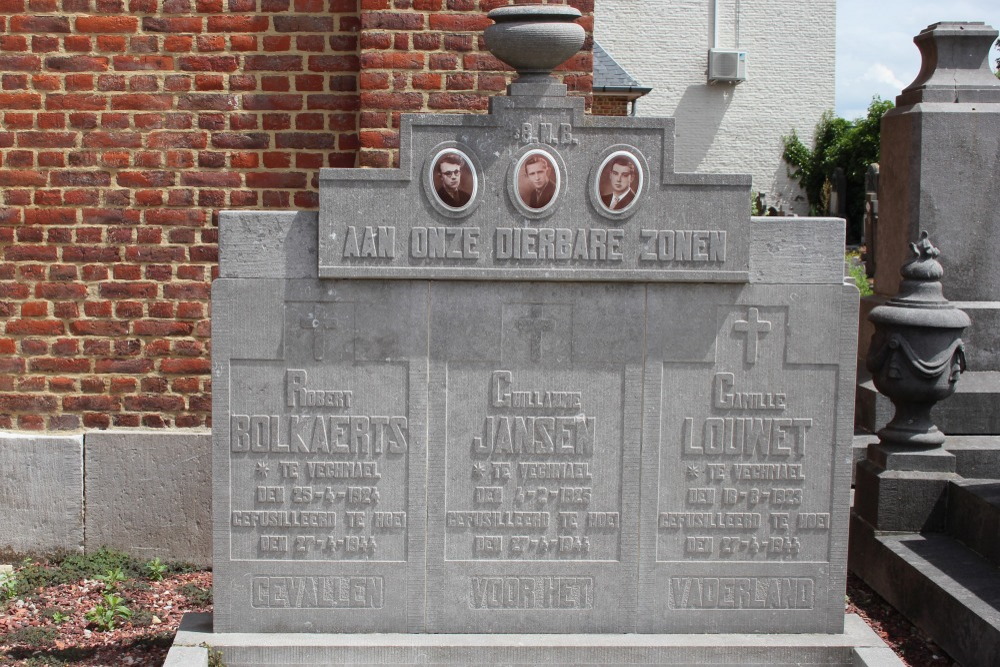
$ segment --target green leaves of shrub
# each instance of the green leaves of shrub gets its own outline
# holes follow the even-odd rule
[[[85,614],[85,619],[92,623],[101,631],[112,631],[119,620],[126,620],[132,617],[132,611],[124,604],[125,600],[113,592],[107,592],[102,595],[103,603],[97,605]]]

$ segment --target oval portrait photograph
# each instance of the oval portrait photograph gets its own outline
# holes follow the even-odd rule
[[[643,183],[643,173],[638,161],[631,153],[624,151],[616,151],[605,158],[598,171],[598,177],[595,186],[599,201],[606,210],[613,213],[624,212],[634,205],[642,191]]]
[[[456,149],[449,148],[438,152],[430,162],[430,181],[437,200],[448,209],[454,211],[461,211],[465,209],[474,201],[478,187],[478,181],[473,164],[465,153]]]
[[[560,176],[559,171],[552,158],[548,153],[542,150],[531,150],[523,155],[517,165],[517,193],[522,205],[533,211],[541,211],[552,205],[555,201],[558,195],[560,187]]]

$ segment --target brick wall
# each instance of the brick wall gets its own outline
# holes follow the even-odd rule
[[[625,116],[629,114],[631,102],[629,98],[625,96],[594,94],[591,113],[595,115],[608,116]]]
[[[398,130],[400,113],[425,111],[442,112],[486,111],[489,96],[505,90],[513,71],[487,52],[482,42],[482,30],[492,23],[485,15],[490,9],[511,4],[526,4],[505,0],[361,0],[362,9],[360,43],[361,72],[360,79],[360,165],[371,167],[398,166]],[[594,0],[547,0],[553,4],[570,4],[586,15],[579,21],[587,29],[588,39],[580,53],[559,68],[559,74],[572,93],[588,95],[592,88],[592,69],[591,40]]]
[[[316,208],[318,169],[325,166],[386,165],[398,160],[396,131],[400,112],[481,110],[508,78],[481,48],[482,13],[506,0],[349,0],[0,0],[0,429],[41,430],[122,427],[200,427],[210,425],[209,294],[217,258],[217,211],[240,208]],[[589,50],[572,61],[562,75],[573,90],[586,95],[591,86]],[[590,30],[592,0],[571,3],[589,13],[583,21]]]

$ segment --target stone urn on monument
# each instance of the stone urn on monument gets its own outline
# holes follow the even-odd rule
[[[585,30],[575,20],[581,17],[581,13],[573,7],[554,5],[522,5],[493,9],[487,16],[495,22],[484,31],[484,39],[487,47],[495,57],[518,71],[519,81],[542,80],[548,78],[552,70],[576,54],[585,41]]]
[[[929,241],[927,233],[923,232],[918,243],[910,243],[914,257],[901,268],[902,281],[898,295],[872,311],[868,317],[875,327],[866,363],[877,389],[890,398],[895,408],[894,419],[878,432],[881,443],[917,448],[939,447],[946,437],[931,420],[930,411],[935,404],[953,394],[960,374],[967,369],[961,333],[971,324],[968,316],[943,297],[941,281],[943,270],[937,259],[940,253]]]

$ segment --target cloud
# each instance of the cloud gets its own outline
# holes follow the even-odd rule
[[[1000,27],[1000,4],[995,0],[949,0],[948,4],[937,0],[837,0],[836,98],[838,115],[849,119],[863,114],[874,94],[891,101],[917,76],[921,62],[919,51],[913,43],[913,37],[929,24],[944,20],[983,21],[995,27]],[[995,48],[991,50],[990,63],[1000,56],[1000,52]]]
[[[860,79],[863,81],[886,85],[894,89],[900,90],[906,86],[907,84],[900,80],[890,68],[884,64],[880,63],[875,63],[868,67]]]

